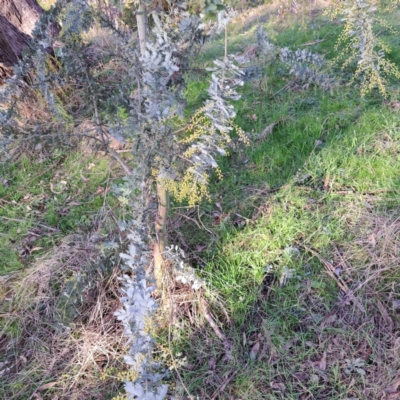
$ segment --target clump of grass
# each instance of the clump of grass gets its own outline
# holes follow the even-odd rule
[[[362,212],[359,218],[352,227],[354,238],[351,242],[342,244],[342,249],[337,255],[347,262],[346,272],[354,281],[353,286],[355,292],[375,295],[377,299],[382,298],[388,311],[381,314],[384,319],[387,315],[397,310],[396,306],[400,296],[399,286],[395,284],[400,279],[398,267],[400,259],[400,217],[396,211],[390,211],[379,210],[379,203],[372,202],[371,209],[375,212]],[[383,321],[383,325],[392,324],[387,316],[387,321]]]
[[[66,399],[99,396],[103,398],[111,397],[119,387],[116,377],[117,372],[123,369],[122,355],[124,346],[123,333],[113,314],[119,306],[117,289],[116,270],[100,261],[98,246],[85,235],[74,234],[63,238],[60,244],[52,249],[50,253],[37,260],[17,281],[7,281],[7,289],[2,294],[3,305],[1,310],[2,378],[0,389],[1,395],[10,400],[24,398],[27,394],[37,396],[57,396],[61,399]],[[89,274],[80,286],[78,278]]]
[[[17,160],[0,165],[0,172],[3,182],[0,186],[0,252],[3,256],[0,271],[2,275],[21,269],[39,255],[43,254],[59,241],[62,236],[78,229],[88,229],[97,224],[97,218],[107,199],[108,207],[112,207],[115,202],[110,194],[110,177],[118,177],[119,171],[111,166],[107,157],[91,155],[83,155],[79,150],[67,155],[57,151],[51,156],[33,159],[38,155],[22,156]]]

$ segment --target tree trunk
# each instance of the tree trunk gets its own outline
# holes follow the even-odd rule
[[[21,55],[23,50],[27,45],[31,37],[32,32],[38,19],[43,12],[43,10],[39,5],[36,0],[0,0],[0,85],[5,78],[12,76],[13,72],[13,65],[17,63],[18,59]]]
[[[169,207],[169,193],[164,187],[162,179],[159,176],[156,180],[157,200],[157,214],[155,222],[155,226],[156,238],[153,249],[154,263],[154,272],[156,279],[156,283],[157,289],[161,290],[163,285],[163,271],[164,259],[163,254],[167,244],[167,239],[166,226]],[[140,1],[136,14],[140,51],[142,56],[145,54],[148,31],[148,20],[147,11],[143,1]]]
[[[138,32],[139,42],[141,54],[143,56],[145,52],[146,48],[147,34],[148,27],[147,14],[146,8],[142,2],[140,2],[138,8],[136,15],[137,21]]]

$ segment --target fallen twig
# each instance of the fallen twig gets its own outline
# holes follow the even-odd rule
[[[262,131],[255,139],[256,141],[260,141],[266,139],[267,136],[273,132],[273,128],[281,122],[285,121],[284,120],[284,118],[282,116],[281,118],[265,127]]]
[[[36,225],[41,227],[45,229],[47,229],[51,231],[58,232],[59,230],[59,229],[51,227],[47,225],[39,223],[36,223]],[[0,218],[4,219],[5,220],[22,223],[27,221],[24,220],[13,218],[6,217],[2,216],[0,216]]]
[[[211,397],[211,400],[215,400],[218,396],[226,387],[229,383],[237,374],[239,370],[237,368],[233,373],[228,376],[217,389],[213,394]],[[243,368],[244,369],[247,367],[248,363],[248,361]]]
[[[335,269],[333,265],[327,260],[321,256],[321,255],[311,248],[303,244],[300,244],[304,249],[313,255],[317,257],[324,266],[328,274],[331,278],[335,280],[339,287],[351,301],[353,301],[356,306],[365,314],[365,309],[360,302],[354,295],[354,292],[350,290],[350,289],[346,283],[341,277],[336,275]]]
[[[324,39],[321,39],[317,40],[305,43],[300,46],[309,46],[320,43],[326,40]]]
[[[291,81],[279,90],[273,94],[269,97],[271,99],[281,92],[289,87],[290,87],[290,85],[295,81],[293,80]]]
[[[207,321],[210,325],[214,331],[215,333],[222,342],[224,346],[226,353],[226,357],[229,359],[233,358],[232,357],[231,352],[232,354],[232,345],[228,340],[216,323],[210,312],[207,304],[204,298],[202,297],[201,296],[200,301],[201,305],[203,309],[204,315]]]

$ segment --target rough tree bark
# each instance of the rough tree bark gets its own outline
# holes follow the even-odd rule
[[[10,77],[13,73],[13,65],[16,64],[24,48],[27,46],[36,23],[43,11],[36,0],[0,0],[0,84],[2,84],[5,78]]]

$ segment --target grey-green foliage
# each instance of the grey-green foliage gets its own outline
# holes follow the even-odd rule
[[[90,106],[84,106],[79,112],[79,116],[60,100],[60,95],[68,96],[62,92],[67,85],[82,84],[84,78],[87,86],[87,65],[85,57],[84,44],[77,40],[83,32],[89,28],[92,20],[91,15],[91,8],[85,1],[70,1],[60,0],[48,11],[43,14],[32,33],[33,37],[20,62],[14,68],[14,76],[6,83],[7,91],[3,92],[0,98],[0,103],[4,105],[2,112],[2,133],[10,139],[26,139],[30,137],[43,141],[48,137],[54,138],[56,136],[61,140],[66,139],[72,128],[76,123],[75,116],[78,121],[90,114]],[[19,102],[23,102],[41,104],[41,117],[35,118],[33,123],[21,113],[18,107]],[[60,28],[59,23],[63,17],[67,18],[65,24]],[[58,54],[55,58],[53,51]],[[75,56],[80,53],[80,57]]]
[[[93,293],[96,293],[96,287],[98,282],[103,280],[111,275],[112,269],[115,262],[112,258],[113,253],[103,245],[103,253],[101,258],[95,263],[88,265],[81,265],[79,270],[72,272],[71,276],[64,280],[62,284],[62,291],[57,302],[57,307],[59,314],[60,322],[67,325],[74,321],[75,318],[79,316],[81,309],[83,309]]]
[[[336,46],[336,50],[343,46],[343,49],[335,60],[343,60],[342,69],[355,61],[357,62],[357,67],[354,73],[352,81],[359,78],[360,84],[360,92],[362,97],[373,90],[377,89],[385,98],[388,94],[386,89],[387,81],[390,76],[400,79],[400,72],[397,66],[384,55],[390,52],[390,47],[379,37],[379,33],[374,32],[376,25],[380,25],[386,29],[392,30],[391,26],[379,14],[386,9],[393,12],[398,6],[398,0],[381,1],[371,0],[352,0],[340,1],[336,0],[332,4],[328,13],[332,17],[336,17],[342,14],[345,24]]]
[[[121,290],[124,297],[120,298],[123,308],[114,314],[124,327],[124,333],[128,340],[129,353],[124,357],[126,362],[131,368],[137,377],[134,381],[126,380],[124,386],[129,399],[158,400],[164,399],[167,393],[168,386],[162,383],[167,374],[153,359],[154,340],[151,335],[151,328],[149,322],[157,309],[157,305],[152,295],[154,291],[154,282],[147,268],[151,258],[151,250],[147,243],[143,241],[143,227],[138,227],[127,236],[130,242],[128,254],[122,252],[121,257],[124,263],[124,268],[129,271],[130,275],[126,274],[121,278],[122,284]]]
[[[235,88],[241,85],[241,72],[229,58],[216,62],[211,74],[209,97],[204,106],[204,113],[211,122],[213,134],[203,136],[190,143],[180,143],[172,133],[174,119],[181,114],[185,106],[183,94],[184,82],[182,69],[186,66],[198,43],[203,40],[202,32],[204,25],[200,19],[183,11],[183,5],[175,3],[169,14],[155,11],[151,17],[154,23],[145,54],[139,55],[136,41],[130,30],[123,30],[92,4],[84,0],[58,0],[54,7],[44,15],[35,31],[31,47],[16,70],[15,78],[10,82],[7,100],[22,98],[26,87],[22,78],[30,76],[30,88],[40,94],[52,116],[46,132],[41,124],[24,126],[18,122],[17,108],[10,107],[0,116],[3,127],[12,127],[9,131],[11,135],[52,134],[54,130],[71,133],[85,120],[92,120],[98,133],[102,133],[104,128],[115,135],[125,136],[133,142],[134,166],[131,173],[115,191],[130,206],[129,251],[122,253],[125,273],[121,279],[122,289],[122,308],[116,315],[123,325],[129,344],[129,353],[124,358],[135,374],[125,380],[125,389],[130,399],[164,399],[168,387],[162,382],[166,375],[152,357],[154,346],[149,321],[156,310],[156,304],[153,296],[154,284],[152,274],[148,267],[151,261],[152,228],[149,217],[154,211],[150,202],[154,172],[172,180],[186,168],[192,168],[194,179],[201,182],[205,174],[216,166],[216,156],[226,154],[220,143],[229,140],[229,122],[236,114],[230,102],[239,98]],[[83,33],[98,22],[107,27],[116,44],[116,49],[94,56],[87,41],[83,40]],[[123,66],[124,73],[113,80],[111,91],[105,78],[116,71],[105,66],[110,60]],[[60,35],[47,35],[55,21],[62,24]],[[217,29],[223,29],[229,18],[226,13],[218,18]],[[68,103],[68,93],[80,98],[78,106]],[[180,156],[188,149],[195,150],[190,159],[182,160]],[[180,272],[196,286],[194,278]],[[56,57],[49,54],[50,47],[55,49]],[[123,109],[124,119],[117,111]]]
[[[229,57],[223,60],[214,60],[215,67],[207,69],[212,72],[210,85],[207,91],[209,97],[204,104],[204,113],[210,120],[214,128],[222,134],[228,134],[232,129],[228,122],[235,118],[236,113],[231,102],[239,99],[240,96],[236,90],[237,86],[242,86],[243,82],[242,78],[243,72]],[[221,136],[213,134],[208,135],[204,134],[197,140],[193,142],[189,147],[195,151],[190,160],[192,164],[190,168],[198,178],[201,183],[204,175],[212,168],[217,168],[217,163],[215,159],[217,155],[226,156],[226,151],[220,146]]]
[[[291,50],[286,47],[284,48],[280,48],[271,42],[265,29],[260,25],[257,30],[257,35],[258,53],[260,57],[270,62],[274,60],[278,59],[289,68],[289,73],[297,78],[297,80],[305,84],[315,84],[326,90],[332,88],[335,82],[333,78],[326,71],[326,61],[321,55],[312,53],[309,49],[301,49]]]
[[[169,16],[154,15],[155,26],[145,53],[141,58],[140,80],[141,86],[140,98],[144,107],[131,109],[140,115],[138,121],[141,134],[137,139],[136,145],[139,153],[135,170],[131,179],[137,180],[137,184],[131,187],[130,192],[142,197],[145,192],[145,182],[150,168],[157,168],[159,176],[173,178],[176,171],[176,157],[185,149],[171,133],[170,120],[182,111],[185,104],[182,94],[182,82],[174,79],[180,71],[181,56],[188,57],[193,50],[190,44],[200,36],[198,31],[202,29],[202,22],[194,16],[185,15],[180,20],[178,25],[172,23]],[[158,372],[159,366],[152,361],[151,354],[154,344],[145,326],[150,317],[155,311],[156,305],[151,296],[152,290],[150,286],[152,279],[145,270],[149,260],[149,248],[145,246],[144,232],[139,230],[148,225],[143,221],[146,205],[143,197],[142,202],[134,201],[135,209],[133,213],[136,230],[128,236],[130,243],[130,253],[121,255],[125,261],[125,265],[132,270],[132,274],[123,276],[123,289],[125,296],[121,298],[123,309],[116,314],[125,327],[125,332],[130,342],[130,350],[125,359],[138,375],[134,381],[126,380],[125,387],[128,396],[137,396],[141,399],[162,399],[166,394],[166,386],[162,384],[163,373]],[[228,133],[230,129],[226,123],[236,115],[230,101],[240,98],[234,87],[242,84],[240,78],[241,72],[229,59],[222,61],[216,61],[209,90],[209,99],[205,104],[204,111],[216,129],[223,134]],[[219,146],[222,136],[205,135],[189,145],[196,151],[189,161],[194,176],[201,182],[204,173],[216,166],[215,154],[226,154]],[[192,271],[188,271],[179,260],[179,252],[168,249],[165,255],[178,266],[176,278],[190,283],[194,289],[200,288],[199,283]],[[127,181],[125,187],[130,186]]]

